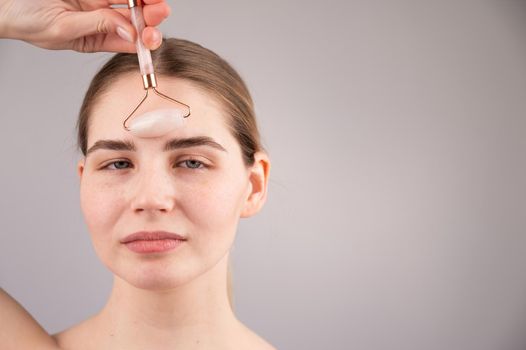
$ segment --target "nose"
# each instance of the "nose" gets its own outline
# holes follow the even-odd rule
[[[173,210],[175,206],[175,186],[174,181],[167,172],[166,170],[157,168],[146,169],[142,169],[142,173],[137,175],[137,180],[134,185],[135,189],[133,190],[134,194],[131,204],[133,212],[148,212],[152,213],[159,212],[169,212]]]

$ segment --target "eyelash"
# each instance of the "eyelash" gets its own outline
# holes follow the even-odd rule
[[[203,162],[196,159],[190,158],[177,162],[175,165],[188,162],[195,162],[199,163],[200,166],[198,168],[186,167],[182,167],[192,170],[201,170],[209,167]],[[115,163],[124,162],[130,164],[131,164],[131,162],[127,160],[117,160],[106,164],[99,169],[102,170],[113,171],[126,170],[130,168],[119,168],[111,169],[107,168],[111,165],[114,165]]]

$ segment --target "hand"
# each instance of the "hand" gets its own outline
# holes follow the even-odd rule
[[[127,4],[127,0],[0,0],[0,37],[23,40],[34,45],[48,49],[69,49],[81,52],[125,52],[132,53],[136,52],[134,44],[137,34],[130,20],[130,10],[126,8],[111,8],[110,5],[121,4]],[[165,0],[141,0],[146,26],[142,34],[142,39],[146,47],[153,50],[160,46],[162,39],[162,35],[156,27],[170,14],[170,9]]]

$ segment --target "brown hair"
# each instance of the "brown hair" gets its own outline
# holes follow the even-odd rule
[[[222,58],[210,50],[190,41],[179,39],[164,39],[160,48],[152,52],[152,59],[156,74],[160,76],[184,79],[192,82],[212,95],[217,98],[224,110],[225,115],[229,117],[228,124],[233,135],[237,140],[241,148],[244,162],[247,166],[254,164],[254,154],[258,151],[263,150],[258,130],[251,96],[244,82],[237,72]],[[78,146],[84,156],[86,155],[90,115],[99,98],[111,85],[118,78],[127,74],[140,72],[136,54],[128,54],[120,53],[113,56],[100,70],[94,77],[86,93],[80,110],[77,124],[78,134],[77,138]],[[227,280],[229,301],[233,309],[233,301],[231,264],[229,260]]]
[[[252,99],[246,86],[239,74],[222,58],[210,50],[190,41],[180,39],[170,38],[163,40],[161,47],[157,50],[152,52],[152,59],[156,75],[184,79],[192,82],[209,93],[220,101],[226,115],[230,117],[229,124],[232,133],[241,147],[244,161],[246,165],[252,165],[254,161],[254,153],[263,149],[256,121]],[[86,93],[80,110],[77,124],[78,134],[78,145],[84,156],[87,151],[87,140],[90,114],[99,97],[105,92],[116,78],[129,73],[139,73],[139,66],[136,54],[128,54],[120,53],[113,56],[100,70],[93,79]]]

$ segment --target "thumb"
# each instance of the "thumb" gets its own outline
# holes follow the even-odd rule
[[[116,34],[124,40],[128,41],[133,43],[136,37],[136,33],[134,28],[127,18],[116,11],[111,9],[97,9],[99,10],[73,12],[71,15],[64,19],[63,29],[65,29],[70,40],[97,34]]]

